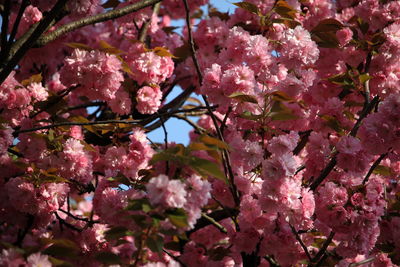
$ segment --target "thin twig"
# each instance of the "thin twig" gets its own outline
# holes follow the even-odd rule
[[[331,159],[324,169],[322,171],[318,178],[314,180],[310,186],[311,190],[315,191],[316,189],[330,173],[336,165],[337,161],[336,158],[339,152],[335,151],[332,154]],[[353,127],[349,134],[351,136],[356,136],[357,133],[362,121],[373,109],[378,102],[380,97],[376,96],[372,99],[372,100],[361,113],[357,121]]]
[[[190,18],[190,12],[188,2],[187,0],[183,0],[184,5],[186,14],[186,22],[188,30],[189,43],[191,50],[191,55],[197,74],[199,81],[200,87],[203,82],[203,78],[198,61],[196,57],[196,50],[194,41],[192,33]],[[230,189],[232,193],[234,201],[237,206],[240,204],[240,198],[239,193],[235,184],[233,171],[231,166],[230,161],[229,153],[224,149],[222,152],[223,157],[223,161],[226,166],[228,172],[228,176],[230,181]],[[219,126],[215,115],[212,111],[209,103],[206,96],[202,95],[203,100],[209,112],[215,128],[219,139],[224,142],[224,139]]]
[[[310,267],[315,266],[315,262],[317,266],[323,258],[323,256],[326,252],[329,245],[332,241],[333,238],[335,234],[332,230],[330,233],[330,234],[327,239],[324,243],[321,248],[315,256],[311,261],[311,263],[307,266]]]
[[[23,0],[21,4],[20,8],[13,26],[11,33],[9,37],[8,43],[8,47],[10,46],[15,38],[16,34],[17,34],[20,22],[26,8],[29,4],[29,0]],[[7,47],[6,54],[8,49]]]
[[[375,161],[371,167],[363,180],[362,185],[363,183],[363,185],[367,183],[369,178],[375,169],[380,163],[388,154],[388,152],[385,153],[380,155],[378,159]]]
[[[57,104],[66,96],[71,92],[77,88],[81,86],[78,84],[79,85],[72,86],[61,92],[53,98],[48,100],[44,107],[38,111],[34,113],[30,116],[31,119],[35,117],[41,113],[48,110],[48,109]]]
[[[56,123],[48,125],[37,127],[26,129],[18,130],[14,131],[14,135],[17,135],[21,133],[32,132],[39,130],[51,129],[54,128],[62,126],[76,126],[74,125],[81,126],[95,125],[106,124],[128,124],[132,125],[139,126],[138,121],[115,120],[114,120],[106,120],[108,121],[103,121],[83,122],[64,122]]]
[[[211,217],[206,214],[207,213],[202,212],[201,215],[201,216],[207,220],[214,226],[222,233],[227,234],[227,229]]]
[[[58,28],[52,32],[45,35],[38,39],[35,44],[36,47],[40,47],[46,45],[46,44],[55,40],[61,36],[65,34],[88,25],[92,25],[96,23],[103,22],[121,17],[152,5],[163,0],[143,0],[143,1],[129,5],[125,7],[114,10],[108,11],[108,12],[89,17],[86,17],[76,21],[71,22],[62,26]]]
[[[168,132],[165,126],[164,120],[163,116],[160,116],[160,119],[164,135],[164,141],[165,149],[168,149]],[[166,164],[166,172],[168,175],[169,171],[169,162],[167,159]]]
[[[290,223],[289,225],[290,227],[292,232],[295,236],[297,241],[299,242],[305,253],[310,262],[312,261],[312,258],[307,248],[307,247],[302,240],[295,228]]]
[[[54,212],[54,213],[60,224],[61,225],[59,226],[64,225],[69,228],[76,231],[81,232],[84,230],[82,229],[81,229],[67,222],[59,216],[57,212]]]
[[[226,124],[230,114],[232,112],[232,108],[233,107],[229,106],[228,111],[226,113],[221,125],[221,129],[220,130],[222,134],[223,134],[226,127]]]
[[[153,16],[157,16],[160,10],[160,7],[161,3],[159,2],[155,4],[153,8],[153,15],[143,24],[141,30],[140,28],[139,36],[138,40],[143,43],[144,42],[145,42],[147,35],[148,29],[152,22]]]
[[[34,222],[34,216],[30,214],[28,214],[27,217],[28,217],[25,228],[21,230],[18,234],[16,242],[15,241],[14,245],[21,247],[24,239],[25,239],[25,237],[29,231],[29,230],[32,226]]]
[[[187,267],[188,266],[184,264],[179,258],[175,256],[171,253],[165,249],[163,249],[163,252],[166,253],[166,254],[177,262],[183,267]]]
[[[214,211],[206,215],[211,218],[215,221],[217,222],[227,218],[229,218],[237,216],[238,212],[238,210],[229,208],[225,208],[223,209]],[[186,232],[187,236],[190,236],[190,234],[196,232],[196,231],[205,227],[211,224],[210,220],[207,219],[203,217],[199,218],[201,219],[198,219],[193,229],[190,230]]]
[[[379,101],[379,96],[375,96],[369,104],[364,108],[359,117],[356,123],[350,133],[351,136],[356,136],[358,130],[361,125],[362,120],[371,112]]]
[[[185,116],[179,115],[172,115],[172,117],[182,120],[183,120],[193,127],[197,132],[201,134],[201,133],[205,133],[208,131],[203,128],[199,126],[194,122]]]
[[[317,188],[330,173],[333,169],[335,166],[337,162],[336,158],[339,152],[335,151],[332,156],[330,161],[329,162],[322,171],[320,175],[311,183],[310,188],[311,190],[315,191]]]
[[[348,266],[350,267],[354,267],[359,266],[364,264],[369,263],[375,260],[375,257],[370,257],[370,258],[354,263],[352,263]]]
[[[59,211],[60,211],[66,214],[70,217],[76,220],[83,221],[91,224],[100,223],[100,221],[97,221],[91,220],[88,218],[83,217],[79,217],[74,215],[68,211],[66,211],[60,208]]]

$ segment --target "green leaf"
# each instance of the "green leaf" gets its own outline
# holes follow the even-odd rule
[[[344,133],[344,129],[340,123],[335,117],[328,115],[321,115],[323,116],[319,116],[325,121],[326,126],[334,130],[341,135],[345,134]]]
[[[47,171],[40,169],[40,178],[39,182],[40,184],[49,183],[69,183],[70,181],[60,176],[50,173],[47,172]]]
[[[68,267],[72,267],[73,266],[72,264],[62,260],[49,256],[48,259],[51,262],[52,266]]]
[[[328,82],[329,81],[335,84],[342,85],[354,85],[353,81],[349,75],[348,72],[344,72],[346,73],[342,73],[334,75],[328,78]]]
[[[143,227],[141,228],[145,228],[152,224],[148,222],[147,219],[148,217],[144,215],[134,214],[136,215],[131,215],[130,218],[132,218],[138,226]]]
[[[374,174],[382,175],[383,176],[392,176],[394,173],[392,169],[390,167],[382,165],[378,165],[373,171]]]
[[[256,97],[251,95],[244,94],[240,92],[236,92],[230,95],[229,96],[229,97],[239,101],[242,102],[248,102],[257,104],[258,102]]]
[[[77,49],[89,51],[91,51],[94,49],[89,46],[85,44],[81,43],[78,43],[73,42],[69,43],[66,43],[67,46],[72,48]]]
[[[272,96],[272,99],[276,101],[288,102],[292,102],[295,101],[295,100],[284,92],[282,91],[275,91],[270,94],[266,96]]]
[[[261,16],[262,15],[260,11],[256,5],[252,3],[244,1],[243,2],[233,3],[235,5],[254,14]]]
[[[127,207],[126,206],[126,210],[135,210],[142,211],[143,209],[147,209],[147,206],[150,206],[149,200],[144,198],[140,199],[138,199],[130,200]]]
[[[362,84],[371,79],[373,77],[369,75],[365,73],[366,74],[361,74],[359,77],[360,84],[361,82]]]
[[[167,48],[161,47],[155,47],[155,48],[151,50],[156,54],[161,57],[165,57],[178,58],[176,57],[172,54],[171,54]]]
[[[109,54],[118,55],[122,54],[125,52],[121,50],[115,47],[114,47],[105,41],[104,40],[100,40],[99,43],[100,48],[99,50]]]
[[[230,16],[228,12],[224,13],[221,12],[216,9],[212,9],[214,10],[209,10],[208,14],[210,18],[211,17],[217,17],[221,19],[223,21],[228,21],[230,18]]]
[[[343,28],[343,25],[338,21],[334,19],[326,19],[321,21],[320,21],[318,25],[311,30],[311,34],[312,38],[320,47],[331,48],[336,48],[339,46],[339,42],[335,33],[339,30]]]
[[[186,42],[181,46],[179,47],[174,50],[174,56],[180,61],[182,61],[189,57],[191,54],[191,50],[190,45]]]
[[[151,160],[152,165],[153,164],[160,161],[172,161],[184,166],[188,166],[190,167],[201,175],[205,177],[210,176],[220,179],[226,182],[226,178],[223,172],[221,171],[219,166],[215,163],[208,160],[189,155],[188,154],[188,149],[181,145],[182,146],[176,146],[165,151],[155,154]],[[217,144],[220,146],[224,146],[222,142]]]
[[[209,145],[215,146],[221,149],[229,149],[229,145],[222,141],[216,138],[212,137],[208,135],[204,135],[200,136],[199,140],[204,143],[204,144]]]
[[[40,72],[39,74],[33,75],[27,79],[22,81],[21,84],[26,87],[33,83],[41,83],[43,78]]]
[[[102,7],[106,9],[107,8],[114,8],[118,6],[120,2],[117,0],[109,0],[103,4]]]
[[[146,241],[146,244],[151,251],[159,253],[160,251],[161,253],[164,245],[164,240],[162,236],[158,235],[151,235],[153,236],[149,236]]]
[[[296,16],[296,10],[292,7],[284,0],[278,0],[275,5],[273,9],[276,13],[285,18],[289,18],[294,19]]]
[[[96,260],[104,264],[111,265],[122,264],[122,262],[119,256],[113,253],[109,252],[99,252],[95,257]]]
[[[172,224],[179,228],[187,227],[188,226],[187,215],[184,209],[178,208],[179,209],[167,210],[166,213],[167,217]]]
[[[124,175],[119,173],[116,177],[111,177],[107,178],[108,181],[113,182],[118,182],[119,184],[123,184],[129,186],[133,183],[125,176]]]
[[[105,232],[105,236],[106,240],[113,240],[118,239],[125,236],[129,235],[130,233],[128,229],[122,226],[117,226],[110,229]]]
[[[335,32],[343,28],[344,27],[342,23],[337,20],[330,18],[332,19],[325,19],[319,22],[320,23],[311,30],[312,33],[321,32]]]
[[[243,113],[238,116],[244,119],[256,121],[257,120],[263,118],[263,115],[261,114],[257,115],[252,113],[253,112],[248,111],[244,111]]]
[[[54,257],[60,257],[75,258],[78,254],[80,249],[79,249],[75,243],[69,240],[65,239],[56,239],[52,240],[47,241],[52,245],[47,248],[43,251],[43,253]]]
[[[273,112],[272,114],[271,112],[270,118],[274,121],[281,121],[294,120],[299,118],[298,116],[291,113],[283,112]]]
[[[218,165],[208,160],[200,158],[194,157],[193,156],[189,158],[189,160],[188,165],[202,176],[212,176],[225,182],[226,182],[226,178],[224,173],[223,173]]]

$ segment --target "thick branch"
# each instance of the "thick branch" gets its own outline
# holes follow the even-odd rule
[[[143,0],[143,1],[133,4],[127,6],[122,8],[110,11],[104,13],[89,17],[83,18],[79,20],[66,24],[58,28],[54,31],[38,39],[35,44],[38,47],[44,46],[48,43],[53,41],[65,34],[80,28],[97,23],[106,21],[118,18],[147,7],[162,1],[163,0]]]
[[[11,1],[10,0],[6,0],[4,4],[4,9],[2,13],[2,18],[1,37],[1,53],[2,57],[5,56],[5,50],[7,50],[7,36],[9,24],[9,18],[11,5]]]
[[[4,81],[22,58],[33,45],[36,41],[48,28],[53,22],[63,9],[65,5],[68,0],[58,0],[54,7],[51,10],[41,21],[35,24],[17,41],[13,44],[9,52],[7,59],[5,60],[5,64],[0,73],[0,85]]]

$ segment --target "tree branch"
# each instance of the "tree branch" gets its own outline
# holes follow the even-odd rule
[[[336,151],[334,151],[330,161],[323,170],[318,178],[310,185],[310,189],[314,191],[316,190],[316,189],[330,173],[333,169],[335,166],[337,162],[336,157],[339,153]],[[375,96],[371,102],[365,108],[360,115],[360,116],[355,124],[349,134],[351,136],[356,136],[358,130],[361,125],[362,120],[370,113],[378,102],[379,98],[378,96]]]
[[[191,51],[191,56],[194,63],[195,67],[199,80],[200,87],[203,82],[203,78],[198,61],[196,57],[196,52],[195,45],[192,33],[191,25],[190,20],[190,14],[188,2],[187,0],[183,0],[185,8],[186,14],[186,21],[188,29],[188,34]],[[222,152],[223,157],[223,161],[225,165],[226,170],[228,171],[228,175],[230,182],[230,189],[232,193],[234,201],[237,206],[240,204],[240,197],[234,181],[234,176],[230,162],[229,154],[225,149]],[[212,111],[209,103],[206,96],[202,94],[202,97],[211,117],[219,139],[224,142],[224,139],[217,121],[216,117]]]
[[[325,254],[329,245],[332,241],[335,234],[332,230],[331,232],[327,239],[324,243],[321,248],[315,256],[311,261],[311,263],[307,266],[309,267],[318,266],[323,258],[323,257]]]
[[[369,177],[370,177],[374,170],[380,163],[388,154],[388,153],[388,152],[381,155],[380,156],[373,164],[369,170],[367,174],[363,180],[362,184],[365,185],[368,181]]]
[[[36,41],[35,46],[40,47],[46,45],[46,44],[55,40],[61,36],[65,34],[80,28],[97,23],[106,21],[118,18],[147,7],[162,1],[163,0],[143,0],[143,1],[129,5],[125,7],[110,11],[104,13],[89,17],[83,18],[79,20],[66,24],[58,28],[54,31],[43,36]]]
[[[159,12],[161,3],[159,2],[155,4],[153,8],[153,15],[147,22],[143,24],[141,30],[140,28],[139,36],[138,40],[143,43],[145,42],[147,35],[148,29],[152,22],[153,16],[155,15],[157,16]]]
[[[2,13],[2,18],[1,37],[1,56],[0,58],[3,59],[7,53],[6,52],[8,45],[7,37],[9,24],[9,20],[11,5],[11,0],[6,0],[4,4],[4,9]]]
[[[290,223],[289,225],[293,234],[295,235],[296,239],[299,243],[303,249],[306,255],[310,262],[312,261],[312,258],[306,246],[299,235],[295,228]]]
[[[23,0],[21,4],[20,8],[15,21],[9,38],[8,45],[8,46],[9,47],[13,41],[18,31],[19,24],[22,17],[26,8],[29,4],[29,0]],[[7,52],[8,48],[5,53],[7,54]]]
[[[39,22],[33,25],[25,34],[12,45],[10,49],[7,57],[1,70],[0,75],[0,85],[4,81],[22,58],[33,45],[36,41],[48,28],[63,9],[68,0],[58,0],[54,6],[43,19]]]
[[[83,122],[64,122],[56,123],[49,125],[41,126],[27,129],[19,130],[14,131],[13,135],[17,135],[21,133],[32,132],[39,130],[51,129],[54,128],[62,126],[76,126],[74,125],[81,126],[95,125],[106,124],[129,124],[137,126],[140,126],[137,121],[117,120],[106,120],[108,121],[103,121]]]

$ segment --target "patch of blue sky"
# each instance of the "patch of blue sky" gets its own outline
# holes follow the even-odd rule
[[[170,142],[181,143],[185,145],[189,144],[189,131],[193,129],[187,122],[175,118],[171,118],[165,123],[165,127],[168,132],[168,141]],[[233,13],[235,6],[230,1],[224,0],[211,0],[210,3],[220,11],[225,12]],[[149,133],[148,134],[149,139],[153,141],[153,142],[162,143],[164,142],[164,137],[165,137],[163,129],[161,127]],[[181,32],[183,27],[185,24],[185,20],[181,19],[172,21],[172,26],[178,27],[177,32]],[[171,93],[167,98],[167,103],[182,92],[181,88],[177,86]],[[199,118],[194,117],[190,117],[191,120],[195,121]],[[205,12],[207,12],[207,7],[203,7]],[[198,98],[196,94],[191,95]],[[237,0],[233,2],[238,2]]]

